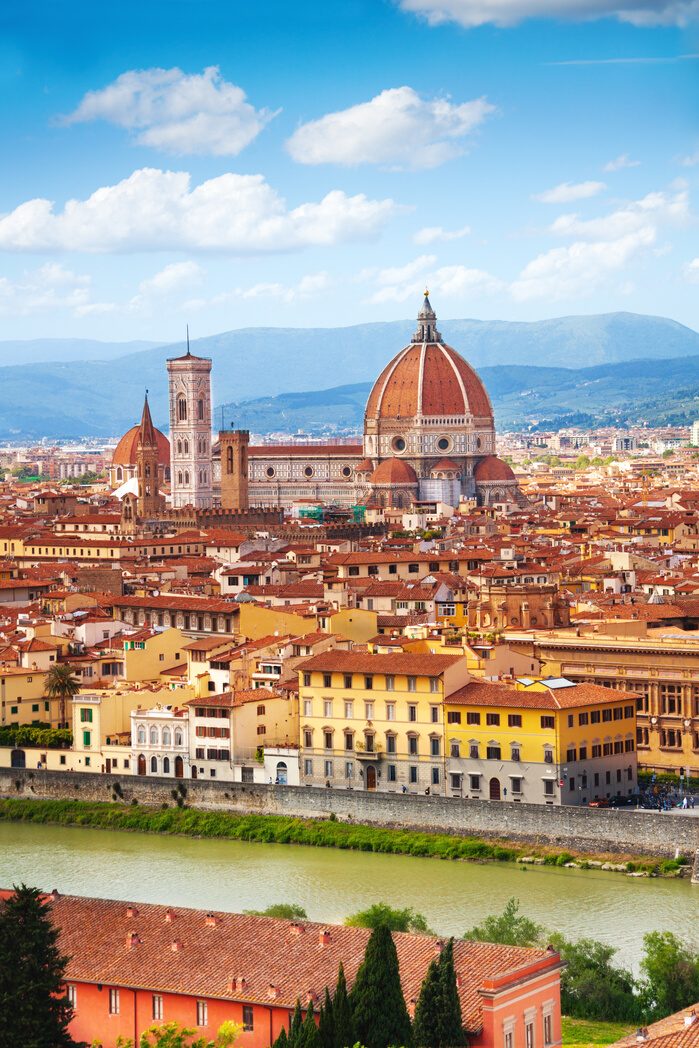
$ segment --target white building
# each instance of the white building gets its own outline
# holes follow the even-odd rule
[[[131,712],[131,765],[133,772],[144,776],[190,778],[189,741],[189,710],[159,703],[151,709],[138,709]]]
[[[695,420],[692,425],[691,432],[691,444],[694,446],[699,446],[699,420]]]
[[[212,433],[210,377],[212,365],[211,359],[192,356],[188,348],[186,355],[168,360],[170,412],[170,442],[172,506],[178,508],[189,505],[198,508],[211,508],[213,501]]]

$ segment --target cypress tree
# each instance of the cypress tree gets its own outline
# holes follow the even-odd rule
[[[327,986],[326,985],[324,1002],[320,1009],[320,1014],[318,1028],[320,1048],[335,1048],[334,1043],[334,1038],[335,1034],[334,1029],[333,1006],[332,1000]]]
[[[319,1042],[318,1029],[315,1020],[313,1001],[309,1000],[306,1016],[300,1031],[297,1048],[319,1048]]]
[[[461,1008],[457,985],[454,965],[453,938],[451,938],[441,955],[437,966],[440,986],[440,1000],[438,1033],[439,1039],[436,1043],[441,1048],[459,1048],[466,1044],[466,1036],[463,1028]]]
[[[418,997],[413,1024],[413,1043],[419,1048],[440,1048],[442,1043],[440,1036],[442,1001],[442,980],[437,961],[433,959],[430,963]],[[462,1043],[456,1041],[454,1045]],[[452,1048],[450,1042],[446,1042]]]
[[[289,1048],[298,1048],[303,1021],[303,1016],[301,1008],[300,1000],[298,997],[290,1025],[288,1039]]]
[[[351,1008],[347,992],[345,976],[342,962],[340,962],[337,984],[332,1004],[333,1010],[334,1036],[334,1048],[353,1048],[357,1040],[355,1033]]]
[[[282,1026],[281,1030],[277,1038],[274,1042],[272,1048],[288,1048],[289,1044],[285,1028]]]
[[[365,955],[350,995],[355,1031],[358,1041],[366,1048],[388,1048],[392,1046],[409,1046],[411,1042],[411,1025],[401,987],[397,951],[390,931],[386,925],[379,924],[374,930],[367,944]]]
[[[67,1028],[74,1014],[65,991],[64,978],[68,958],[61,954],[57,945],[59,934],[50,917],[50,906],[43,901],[39,890],[22,884],[0,907],[0,1016],[3,1044],[30,1046],[34,1048],[76,1048]]]

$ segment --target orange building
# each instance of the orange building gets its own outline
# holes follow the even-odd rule
[[[212,1038],[225,1020],[242,1025],[239,1048],[265,1048],[273,1043],[283,1026],[288,1027],[297,997],[305,1009],[311,999],[318,1009],[327,986],[334,990],[341,960],[351,989],[370,935],[370,930],[252,916],[60,895],[55,891],[48,898],[53,920],[60,929],[59,949],[69,957],[65,980],[75,1013],[68,1032],[77,1041],[101,1040],[105,1048],[113,1048],[118,1036],[135,1039],[154,1022],[176,1022],[197,1028],[200,1034]],[[535,950],[455,940],[454,957],[464,1027],[472,1048],[544,1048],[560,1044],[560,955],[552,950]],[[427,936],[394,933],[403,990],[411,1015],[430,961],[443,950],[446,941]]]

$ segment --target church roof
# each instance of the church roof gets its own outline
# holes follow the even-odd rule
[[[141,425],[132,427],[120,440],[114,452],[112,462],[113,466],[135,465],[136,461],[136,454]],[[168,438],[160,431],[154,428],[155,436],[158,448],[158,461],[160,465],[170,465],[170,444]]]
[[[460,470],[460,466],[451,459],[446,457],[439,460],[435,465],[431,467],[431,470]]]
[[[418,485],[417,476],[410,464],[402,460],[395,458],[390,458],[381,463],[373,473],[370,479],[371,485],[380,484],[396,484]]]
[[[514,473],[508,464],[496,456],[492,455],[486,457],[479,462],[474,470],[474,477],[477,481],[512,481],[516,479]]]
[[[147,394],[146,393],[137,444],[143,446],[150,445],[151,447],[155,445],[157,441],[155,428],[153,425],[148,403]]]

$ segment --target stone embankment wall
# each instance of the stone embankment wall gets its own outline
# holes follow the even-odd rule
[[[542,843],[596,853],[603,852],[642,854],[673,858],[677,848],[681,854],[693,856],[699,845],[699,819],[687,816],[628,809],[614,810],[448,799],[439,797],[235,783],[1,768],[0,773],[0,798],[16,797],[58,800],[111,801],[114,784],[119,783],[123,803],[136,798],[141,805],[157,807],[173,803],[171,792],[181,782],[186,788],[186,805],[201,810],[232,812],[238,814],[268,814],[302,818],[326,818],[333,812],[339,820],[390,828],[493,838],[506,838],[513,842]]]

